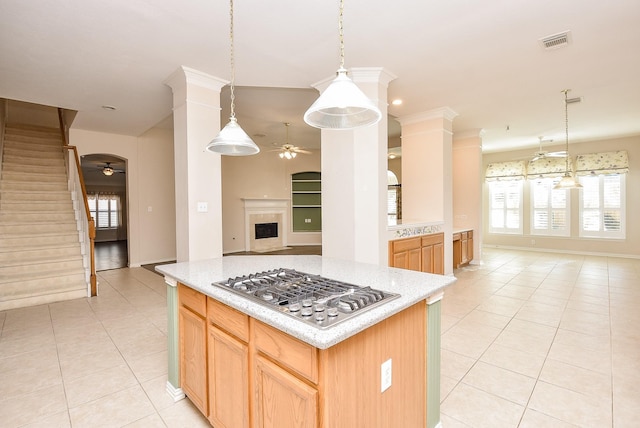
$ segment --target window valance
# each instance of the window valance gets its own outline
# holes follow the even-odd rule
[[[564,157],[561,158],[557,157],[548,157],[544,158],[541,158],[534,161],[529,161],[527,169],[527,177],[533,179],[541,177],[544,178],[552,178],[564,176],[567,168],[567,159]],[[572,172],[573,164],[570,158],[569,161],[569,170]]]
[[[627,151],[623,150],[621,151],[606,152],[598,153],[584,154],[576,156],[576,174],[578,175],[603,174],[628,173],[629,165]]]
[[[505,180],[516,180],[523,179],[526,174],[526,165],[525,161],[508,161],[506,162],[502,162],[492,163],[488,165],[485,175],[485,179],[488,181]]]

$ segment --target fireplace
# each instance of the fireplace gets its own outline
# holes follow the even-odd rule
[[[273,222],[271,223],[259,223],[255,224],[255,239],[278,238],[278,222]]]
[[[287,238],[289,203],[289,199],[265,198],[243,198],[245,215],[245,251],[267,252],[285,248],[287,244]]]

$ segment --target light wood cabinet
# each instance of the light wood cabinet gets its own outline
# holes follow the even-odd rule
[[[184,392],[204,415],[208,415],[207,382],[207,331],[205,317],[206,300],[205,296],[179,283],[179,336],[180,370],[181,387]]]
[[[208,337],[208,376],[209,420],[214,427],[221,428],[248,428],[250,411],[249,404],[249,353],[247,344],[249,324],[247,316],[208,297],[207,301]]]
[[[444,274],[444,234],[440,233],[432,235],[422,236],[389,241],[389,266],[430,273]]]
[[[190,400],[208,417],[211,424],[218,428],[238,427],[265,428],[321,428],[365,426],[369,428],[385,428],[393,426],[426,426],[426,392],[427,304],[420,302],[327,349],[318,349],[283,332],[192,290],[187,303],[180,306],[181,373],[185,373],[182,386]],[[391,358],[393,370],[391,387],[381,392],[381,364]],[[206,319],[189,309],[194,306],[202,307],[202,300],[196,294],[205,299]]]
[[[254,376],[255,392],[255,426],[261,428],[316,428],[318,412],[318,393],[316,389],[264,357],[257,355],[255,361],[255,372]]]
[[[421,271],[424,272],[438,274],[444,274],[444,263],[443,259],[444,253],[444,247],[443,234],[438,234],[422,237],[421,240],[421,253],[422,251]]]
[[[468,264],[473,258],[473,230],[466,230],[468,231],[463,231],[453,234],[453,267],[455,269]]]

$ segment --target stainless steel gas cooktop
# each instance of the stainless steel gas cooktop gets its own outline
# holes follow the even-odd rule
[[[290,269],[282,268],[233,278],[212,284],[249,298],[264,305],[320,328],[327,328],[400,296],[399,294],[385,292],[367,287],[359,286],[335,280]]]

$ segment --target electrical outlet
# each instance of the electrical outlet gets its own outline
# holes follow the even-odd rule
[[[390,359],[381,364],[381,392],[383,392],[389,388],[392,384],[392,360]]]
[[[197,205],[197,212],[205,213],[208,212],[208,206],[207,202],[198,202]]]

